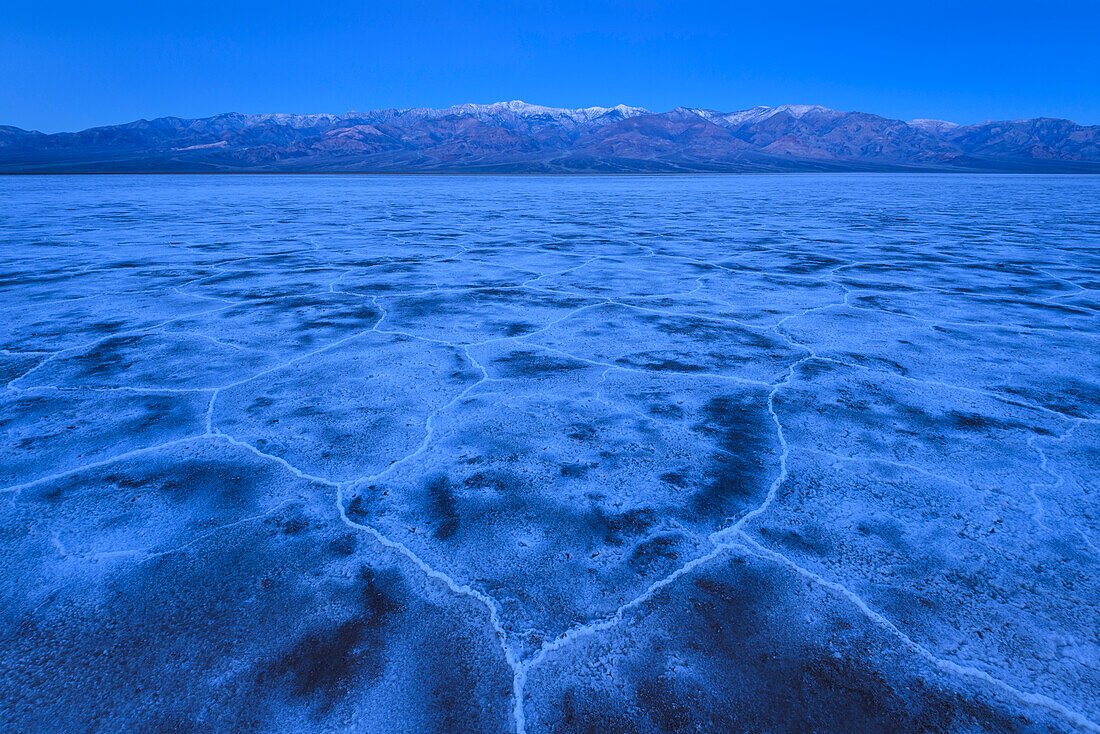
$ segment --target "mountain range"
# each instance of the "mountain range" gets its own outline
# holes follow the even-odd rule
[[[442,109],[390,109],[340,114],[222,114],[200,119],[165,117],[54,135],[0,125],[0,172],[482,172],[486,173],[844,171],[959,171],[1100,173],[1100,126],[1082,126],[1066,119],[1040,118],[961,125],[937,120],[900,121],[862,112],[844,112],[813,105],[788,105],[727,112],[683,107],[660,113],[629,106],[559,109],[513,101],[485,105],[465,104]]]

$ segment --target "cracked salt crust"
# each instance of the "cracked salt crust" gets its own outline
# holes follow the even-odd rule
[[[676,663],[658,675],[638,668],[626,639],[671,640],[690,614],[676,599],[713,608],[714,590],[746,569],[782,589],[783,608],[809,604],[783,578],[801,577],[837,615],[855,614],[895,668],[859,661],[860,684],[886,691],[915,675],[931,693],[906,702],[928,729],[962,726],[930,704],[941,697],[981,728],[1000,716],[1095,732],[1100,683],[1095,576],[1097,464],[1087,446],[1100,421],[1095,347],[1099,259],[1079,241],[1096,233],[1095,182],[1058,179],[1045,194],[1026,179],[999,179],[979,195],[961,178],[868,178],[393,180],[364,192],[351,179],[211,181],[225,196],[210,200],[201,180],[170,179],[183,203],[168,202],[140,188],[127,194],[154,216],[112,220],[99,203],[110,185],[76,184],[77,214],[52,217],[40,207],[49,181],[3,182],[15,196],[3,230],[18,239],[31,221],[53,229],[2,258],[18,306],[3,330],[2,356],[17,366],[6,387],[10,513],[5,537],[25,568],[47,573],[33,610],[8,597],[4,614],[49,620],[52,597],[81,604],[80,563],[121,582],[136,573],[129,564],[179,563],[296,510],[323,518],[315,491],[327,493],[340,526],[377,544],[351,558],[391,556],[417,574],[480,607],[511,681],[507,719],[516,733],[614,722],[627,705],[654,731],[680,720],[718,731],[738,724],[716,703],[711,719],[693,721],[676,686],[722,658],[722,649],[677,648],[661,654]],[[268,726],[318,702],[329,684],[295,652],[284,662],[312,704],[274,697]],[[370,653],[357,622],[338,628],[347,689],[400,685],[392,670],[373,683],[352,664]],[[802,649],[831,648],[842,658],[844,634],[810,625]],[[287,520],[290,537],[329,537],[337,528],[321,520]],[[385,730],[371,707],[350,698],[326,704]],[[240,685],[260,663],[244,657],[216,680]],[[627,701],[626,681],[664,691],[658,699]],[[345,209],[315,220],[310,212],[334,195],[346,198]],[[825,721],[846,704],[842,695],[815,700]],[[784,667],[789,685],[831,686]],[[402,706],[415,707],[423,691],[400,682]],[[986,211],[989,198],[1009,203],[975,220],[958,202]],[[276,644],[324,639],[287,629]],[[483,220],[489,199],[515,217]],[[7,688],[32,692],[33,680],[16,673]],[[605,703],[597,710],[575,704],[580,690]],[[739,675],[779,674],[745,661]],[[582,671],[597,663],[615,685]],[[258,478],[281,472],[300,487]],[[241,493],[227,505],[219,486]],[[886,207],[908,217],[875,218]],[[701,213],[696,199],[722,203]],[[598,659],[575,656],[605,646]]]

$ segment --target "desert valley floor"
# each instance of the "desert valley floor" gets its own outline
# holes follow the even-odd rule
[[[65,176],[0,178],[0,436],[0,730],[11,732],[1098,732],[1100,719],[1100,177],[792,175],[687,177]]]

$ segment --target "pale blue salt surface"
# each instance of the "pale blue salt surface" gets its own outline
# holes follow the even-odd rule
[[[695,177],[64,176],[0,178],[1,501],[0,726],[4,731],[672,732],[677,731],[1100,731],[1100,179],[1093,177],[796,175]]]

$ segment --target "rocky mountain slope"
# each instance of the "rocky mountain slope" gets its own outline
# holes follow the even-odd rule
[[[359,172],[606,172],[807,171],[901,171],[1100,172],[1100,126],[1083,126],[1067,120],[1043,118],[960,125],[936,120],[899,121],[861,112],[842,112],[818,106],[789,105],[730,112],[683,108],[660,113],[629,106],[559,109],[513,101],[486,105],[465,104],[443,109],[413,109],[304,115],[227,113],[204,119],[160,118],[69,133],[47,134],[0,125],[0,172],[336,171]]]

